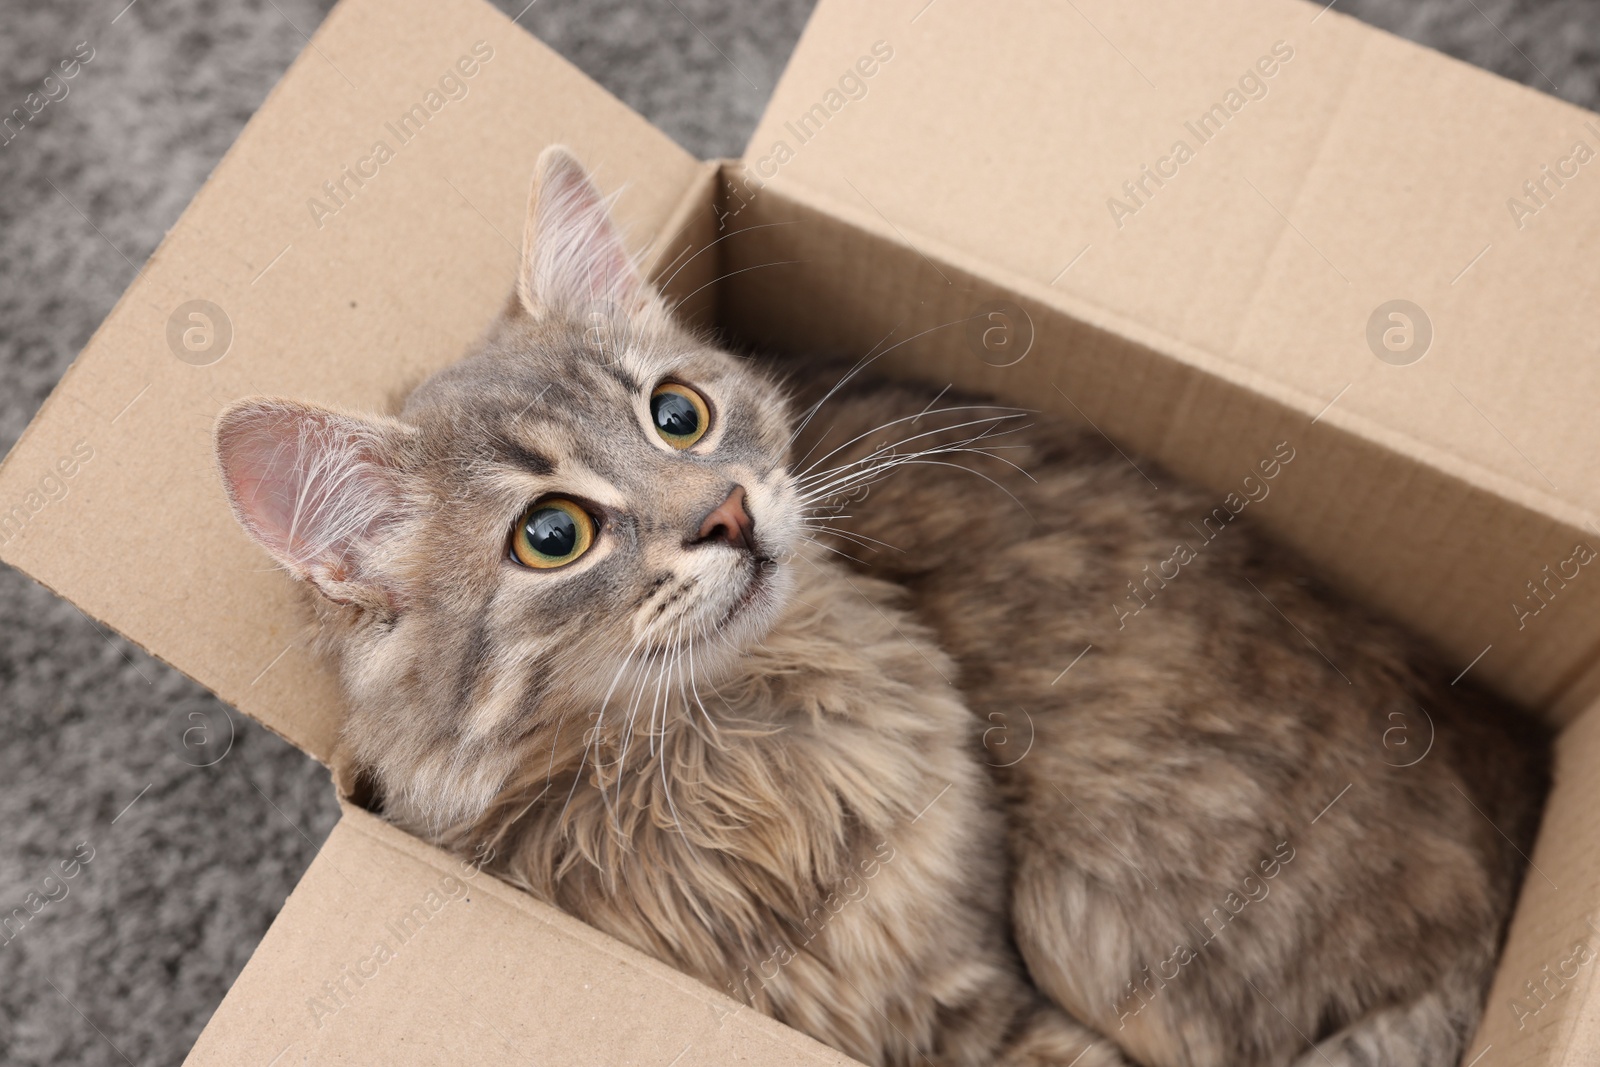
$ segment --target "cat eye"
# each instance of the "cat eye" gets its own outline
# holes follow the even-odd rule
[[[573,562],[586,553],[593,544],[597,528],[595,520],[580,504],[566,498],[548,498],[533,505],[522,516],[513,532],[511,550],[513,557],[523,565],[536,569],[553,569]]]
[[[707,403],[700,393],[688,386],[672,381],[664,381],[653,390],[650,400],[651,420],[659,436],[671,446],[680,450],[690,448],[704,436],[710,426],[710,411]]]

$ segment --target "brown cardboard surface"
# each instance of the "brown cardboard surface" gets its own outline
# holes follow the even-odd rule
[[[385,409],[429,372],[456,359],[503,305],[511,289],[533,161],[547,143],[570,143],[608,190],[628,186],[616,210],[641,251],[661,235],[690,185],[707,181],[700,164],[490,6],[468,0],[347,0],[333,11],[95,335],[0,472],[0,555],[326,763],[340,706],[334,679],[309,651],[311,620],[296,590],[271,568],[231,521],[210,456],[210,428],[221,407],[244,394],[276,393],[351,407]],[[209,300],[231,323],[232,341],[218,361],[201,367],[178,357],[169,339],[169,319],[179,319],[177,347],[190,323],[179,310],[193,300]],[[398,126],[415,105],[427,121]],[[341,183],[344,195],[331,197],[323,183]]]
[[[753,176],[737,185],[730,204],[758,203],[761,184],[914,250],[924,263],[962,264],[1017,293],[1236,388],[1189,393],[1192,374],[1099,345],[1096,367],[1073,332],[1035,341],[1059,346],[1048,358],[1088,386],[1080,408],[1119,439],[1214,487],[1227,477],[1201,441],[1223,401],[1246,418],[1255,393],[1353,438],[1323,453],[1319,483],[1274,525],[1355,591],[1433,635],[1456,661],[1527,704],[1546,704],[1579,681],[1600,646],[1600,583],[1564,582],[1536,618],[1522,619],[1515,605],[1540,606],[1527,587],[1600,533],[1593,517],[1600,432],[1587,403],[1596,386],[1595,336],[1580,308],[1595,306],[1600,278],[1584,264],[1600,233],[1600,177],[1571,179],[1517,230],[1506,201],[1581,140],[1600,153],[1600,118],[1304,3],[1007,4],[909,0],[881,6],[824,1],[808,28],[744,159]],[[1421,305],[1435,335],[1425,355],[1406,366],[1380,361],[1366,339],[1369,318],[1396,297]],[[1192,127],[1265,56],[1264,97],[1248,99],[1202,144]],[[1184,139],[1194,155],[1136,200],[1122,188]],[[1044,396],[1043,407],[1062,407],[1024,363],[1013,395]],[[1374,469],[1360,456],[1377,450],[1402,457]],[[945,310],[972,315],[979,303],[950,298]],[[1111,197],[1137,208],[1112,218]]]
[[[349,807],[185,1062],[190,1065],[499,1063],[701,1065],[845,1065],[855,1062],[639,953],[357,809]]]

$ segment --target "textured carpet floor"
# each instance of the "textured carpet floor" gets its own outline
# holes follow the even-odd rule
[[[229,728],[226,710],[198,687],[139,654],[13,571],[0,568],[0,911],[19,908],[81,841],[94,851],[67,889],[0,948],[0,1064],[178,1064],[336,819],[331,786],[317,765],[236,715],[232,750],[213,767],[193,768],[178,759],[177,735],[200,715],[221,735]],[[19,105],[52,65],[86,40],[95,56],[18,139],[0,148],[0,454],[9,447],[97,325],[326,12],[321,0],[142,0],[124,10],[125,0],[28,5],[12,0],[0,8],[0,112]],[[803,24],[810,0],[538,0],[520,21],[624,100],[701,156],[738,155]],[[1347,0],[1338,9],[1590,108],[1600,107],[1600,5],[1591,0]]]

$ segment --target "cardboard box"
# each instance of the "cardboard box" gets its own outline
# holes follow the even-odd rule
[[[1094,425],[1124,445],[1225,495],[1275,441],[1290,440],[1301,458],[1253,513],[1348,589],[1424,631],[1470,673],[1562,726],[1554,790],[1485,1019],[1466,1059],[1491,1065],[1591,1063],[1600,1051],[1600,993],[1595,988],[1600,849],[1592,830],[1600,786],[1600,576],[1576,560],[1600,540],[1592,515],[1600,452],[1593,309],[1600,303],[1600,119],[1308,4],[1280,0],[1015,2],[1002,9],[959,0],[822,1],[743,161],[697,162],[499,14],[475,0],[342,0],[133,283],[0,470],[0,555],[324,762],[333,760],[341,704],[331,673],[308,652],[309,611],[232,522],[210,459],[210,425],[226,402],[255,392],[378,409],[465,351],[510,292],[529,172],[545,144],[569,143],[607,188],[627,187],[618,211],[648,263],[693,314],[743,341],[854,352],[915,337],[886,359],[895,373],[974,387]],[[344,796],[344,816],[189,1057],[191,1064],[504,1062],[697,1064],[849,1061],[386,825]],[[120,546],[115,567],[102,554],[108,530]]]

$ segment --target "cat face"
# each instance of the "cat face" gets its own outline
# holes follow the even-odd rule
[[[455,819],[488,801],[507,774],[518,742],[567,726],[569,743],[600,746],[638,723],[638,679],[652,676],[685,699],[684,681],[713,682],[719,666],[764,635],[785,605],[803,527],[797,491],[785,463],[791,429],[781,392],[742,361],[681,330],[635,271],[599,193],[573,157],[555,148],[540,157],[515,303],[478,352],[417,388],[398,417],[361,417],[286,401],[254,398],[233,406],[219,420],[216,451],[238,521],[287,569],[321,593],[326,637],[338,656],[351,707],[346,733],[360,760],[435,821]]]

